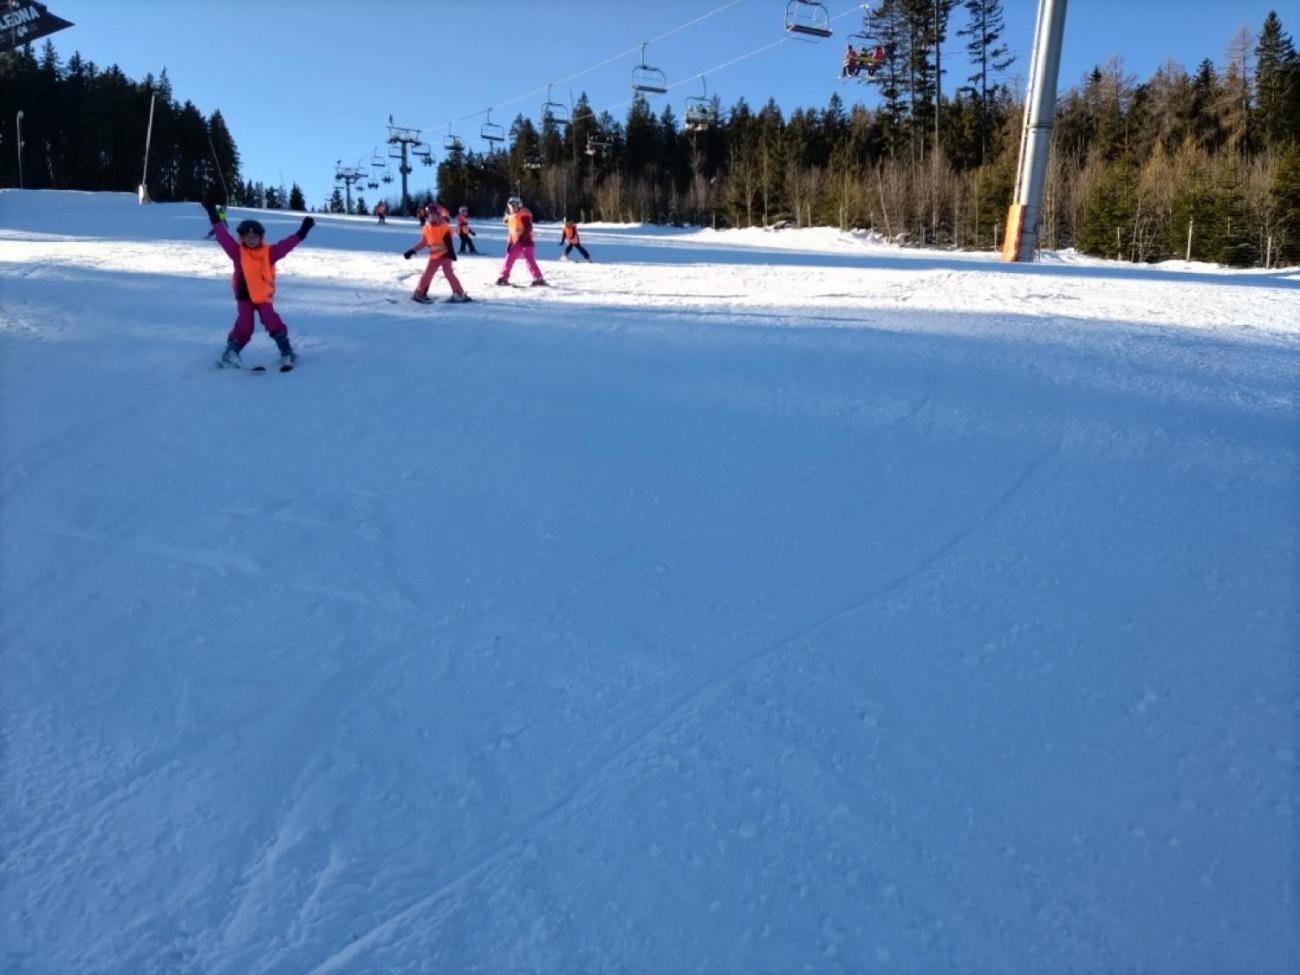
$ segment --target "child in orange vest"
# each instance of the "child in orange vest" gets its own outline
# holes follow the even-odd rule
[[[427,296],[428,289],[436,272],[441,269],[452,289],[451,302],[465,302],[471,300],[464,290],[451,266],[457,259],[452,244],[452,230],[437,207],[430,207],[422,232],[421,242],[404,252],[404,258],[410,260],[418,251],[427,247],[429,251],[429,260],[412,296],[412,300],[426,305],[434,301]]]
[[[590,253],[582,246],[575,222],[571,219],[566,219],[562,233],[561,245],[564,249],[561,259],[567,261],[572,250],[576,248],[589,263],[591,260]]]
[[[308,216],[303,219],[297,232],[268,247],[264,242],[265,230],[260,222],[251,219],[242,221],[237,227],[238,243],[231,235],[222,221],[214,204],[205,202],[204,207],[210,220],[215,237],[234,264],[232,284],[237,303],[237,319],[228,336],[226,349],[217,364],[224,368],[243,368],[239,353],[253,336],[255,311],[268,334],[275,342],[281,354],[281,370],[291,369],[296,362],[296,355],[289,341],[287,327],[273,306],[276,263],[305,239],[314,224],[314,219]]]
[[[468,248],[470,253],[479,254],[472,238],[477,235],[469,225],[468,207],[463,205],[459,207],[456,221],[460,244],[459,253],[464,254]]]
[[[509,286],[509,277],[514,264],[519,257],[523,257],[533,278],[532,286],[547,287],[540,268],[536,265],[532,213],[524,206],[520,196],[511,196],[507,202],[507,213],[504,221],[507,226],[507,256],[496,285]]]

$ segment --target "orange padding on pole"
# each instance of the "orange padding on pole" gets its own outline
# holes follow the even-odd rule
[[[1014,262],[1018,260],[1024,216],[1024,204],[1012,203],[1008,210],[1006,225],[1006,232],[1002,247],[1002,258],[1004,262]]]

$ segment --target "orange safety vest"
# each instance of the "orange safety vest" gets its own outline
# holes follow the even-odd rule
[[[521,208],[515,212],[509,215],[507,219],[508,231],[508,245],[512,246],[522,239],[527,239],[531,244],[531,234],[532,216],[530,211],[526,208]]]
[[[422,231],[423,243],[428,246],[430,259],[438,259],[447,255],[452,249],[452,232],[450,226],[445,223],[432,224],[427,222]]]
[[[254,304],[263,304],[273,301],[275,289],[275,267],[271,260],[271,247],[263,243],[254,249],[240,245],[240,266],[250,300]]]

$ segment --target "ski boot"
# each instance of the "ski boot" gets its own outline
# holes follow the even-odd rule
[[[434,304],[434,299],[428,297],[427,295],[417,293],[412,295],[412,301],[422,304]]]
[[[462,303],[469,302],[472,300],[464,291],[459,293],[455,293],[447,300],[452,303]]]
[[[240,348],[234,341],[228,340],[226,348],[217,363],[218,368],[225,368],[242,369],[243,365],[240,356]]]
[[[296,364],[296,354],[292,348],[286,331],[285,331],[272,336],[278,348],[281,355],[280,362],[280,369],[283,371],[290,371]]]
[[[549,287],[549,283],[544,280],[544,278],[538,278],[534,279],[531,283],[530,287]]]
[[[509,282],[507,278],[503,275],[496,280],[495,284],[499,286],[509,286]]]

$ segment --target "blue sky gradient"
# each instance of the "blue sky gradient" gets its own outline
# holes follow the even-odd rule
[[[191,99],[205,114],[220,108],[239,146],[245,176],[272,184],[298,182],[313,205],[329,191],[336,159],[354,165],[382,145],[390,112],[399,124],[420,128],[439,147],[449,124],[474,148],[483,110],[494,105],[493,120],[507,125],[518,112],[537,118],[549,82],[560,81],[552,96],[559,102],[587,91],[594,106],[623,118],[629,97],[629,74],[640,59],[640,43],[705,18],[651,45],[646,60],[664,70],[673,89],[653,105],[671,103],[680,120],[684,97],[702,92],[699,74],[744,57],[708,75],[708,89],[729,106],[742,96],[756,106],[773,96],[787,114],[796,107],[822,107],[836,91],[846,100],[876,101],[874,88],[841,85],[837,76],[844,39],[859,23],[858,3],[826,0],[837,36],[823,43],[782,42],[785,0],[608,0],[594,4],[548,0],[375,0],[366,4],[328,0],[122,0],[49,0],[50,10],[76,25],[51,37],[64,60],[75,50],[102,67],[115,62],[133,79],[166,69],[179,100]],[[1075,84],[1093,66],[1120,54],[1128,69],[1144,79],[1170,57],[1191,68],[1207,57],[1220,64],[1231,37],[1244,25],[1255,35],[1267,14],[1279,5],[1271,0],[1076,0],[1069,9],[1061,75],[1062,90]],[[1036,0],[1005,0],[1006,42],[1017,56],[1006,80],[1023,89],[1037,5]],[[945,51],[945,91],[951,93],[971,71],[954,36]],[[1288,33],[1294,35],[1300,18],[1279,10]],[[434,172],[417,166],[415,187]],[[964,25],[966,13],[958,7],[954,23]]]

